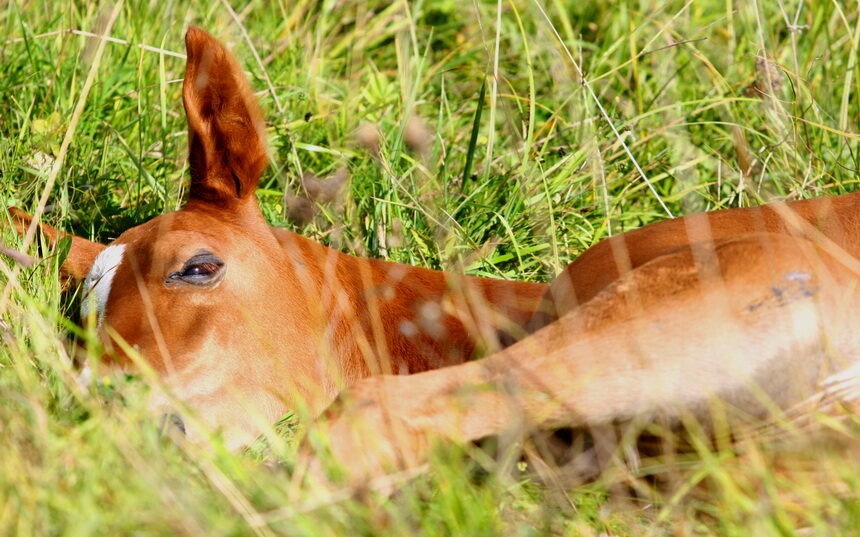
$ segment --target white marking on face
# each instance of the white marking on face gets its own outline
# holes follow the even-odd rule
[[[84,282],[84,297],[81,310],[82,317],[86,318],[91,312],[90,307],[94,306],[97,317],[98,327],[102,326],[105,314],[105,309],[110,293],[113,278],[123,259],[125,244],[107,246],[97,257],[91,269]]]

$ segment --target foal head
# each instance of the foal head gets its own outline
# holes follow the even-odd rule
[[[263,118],[244,75],[228,51],[208,33],[192,27],[186,35],[187,65],[182,94],[189,128],[191,182],[188,203],[179,211],[164,215],[128,230],[106,247],[75,236],[62,270],[66,277],[84,282],[83,316],[94,316],[103,342],[120,363],[137,354],[147,362],[179,398],[198,410],[203,420],[224,428],[230,444],[241,445],[257,429],[253,414],[258,413],[257,425],[272,423],[301,398],[313,397],[306,391],[321,384],[317,346],[310,324],[315,315],[308,297],[320,279],[301,263],[302,242],[289,254],[265,222],[254,193],[267,162]],[[43,225],[48,236],[60,233]],[[17,212],[20,224],[28,218]]]

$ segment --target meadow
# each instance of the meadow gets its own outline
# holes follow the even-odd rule
[[[820,0],[420,1],[279,0],[51,1],[0,1],[0,204],[43,213],[45,223],[106,243],[127,228],[182,206],[187,178],[187,140],[181,100],[185,28],[197,24],[231,46],[247,72],[267,117],[271,162],[257,194],[267,220],[346,252],[491,277],[547,282],[588,247],[606,237],[675,215],[854,191],[860,168],[860,3]],[[95,348],[93,326],[78,327],[79,290],[62,286],[57,271],[64,252],[29,244],[3,224],[3,245],[34,257],[34,265],[0,258],[0,536],[11,535],[629,535],[822,536],[855,534],[860,526],[860,429],[851,411],[817,420],[829,439],[695,447],[692,454],[668,463],[632,466],[620,450],[598,479],[571,484],[522,460],[473,447],[441,449],[425,475],[402,482],[396,494],[309,487],[293,473],[295,425],[244,453],[231,454],[218,445],[174,444],[145,410],[146,382],[135,376],[105,379],[86,387],[76,381],[76,361]]]

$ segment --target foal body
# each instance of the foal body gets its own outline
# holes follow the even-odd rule
[[[331,449],[358,477],[422,462],[432,436],[462,442],[511,430],[612,423],[646,413],[676,419],[687,414],[707,424],[713,400],[722,401],[738,421],[768,418],[775,409],[858,392],[854,366],[860,355],[856,258],[860,253],[860,194],[693,215],[652,225],[600,242],[569,266],[551,286],[464,277],[342,254],[285,230],[268,227],[253,196],[266,162],[263,119],[241,71],[225,48],[203,31],[191,28],[186,37],[188,57],[182,97],[189,123],[191,182],[187,206],[127,231],[108,247],[75,237],[62,269],[69,278],[84,280],[103,341],[125,361],[123,350],[131,347],[161,376],[175,396],[197,411],[209,426],[223,429],[228,445],[240,446],[291,408],[304,403],[315,416],[346,386],[352,386],[327,414]],[[467,362],[479,345],[492,350],[496,330],[513,332],[526,324],[532,335],[482,360]],[[31,225],[27,215],[12,211],[20,227]],[[61,232],[42,225],[48,237],[57,240]]]

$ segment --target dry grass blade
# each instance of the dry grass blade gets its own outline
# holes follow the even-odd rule
[[[37,261],[34,257],[28,255],[8,247],[4,246],[0,246],[0,253],[1,253],[9,257],[19,265],[26,268],[32,267]]]

